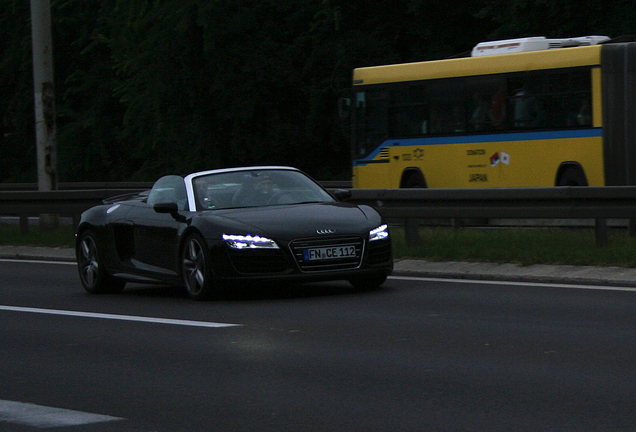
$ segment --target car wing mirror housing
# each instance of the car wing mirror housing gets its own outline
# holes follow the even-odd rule
[[[156,213],[165,214],[170,214],[175,220],[183,222],[186,218],[178,213],[179,208],[176,202],[164,202],[162,203],[157,203],[153,205],[153,208]]]
[[[351,198],[352,194],[351,190],[347,189],[336,189],[333,193],[334,196],[337,200],[342,201]]]

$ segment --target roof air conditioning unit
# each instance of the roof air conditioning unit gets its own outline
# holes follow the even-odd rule
[[[476,45],[471,52],[471,56],[475,57],[504,54],[545,50],[551,49],[573,47],[595,45],[610,40],[608,36],[588,36],[572,38],[556,39],[549,39],[541,36],[539,37],[533,37],[483,42]]]

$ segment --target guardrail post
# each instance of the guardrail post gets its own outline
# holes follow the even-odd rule
[[[456,230],[463,228],[464,224],[464,220],[463,219],[453,218],[451,220],[451,227]]]
[[[596,246],[605,246],[608,242],[608,230],[607,219],[597,218],[595,221],[595,228]]]
[[[73,213],[72,216],[72,220],[73,230],[76,231],[79,224],[81,218],[81,214],[75,213]]]
[[[419,241],[419,227],[420,223],[419,219],[407,218],[405,221],[405,241],[407,246],[411,246],[416,245]]]
[[[20,229],[20,234],[23,235],[27,235],[29,232],[29,225],[28,216],[22,215],[19,217]]]

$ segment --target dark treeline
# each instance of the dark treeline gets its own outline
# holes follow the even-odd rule
[[[349,89],[353,67],[445,58],[468,50],[481,40],[528,36],[568,37],[595,34],[614,36],[635,33],[636,4],[631,1],[555,0],[472,0],[450,3],[444,0],[117,0],[52,0],[58,127],[58,164],[60,181],[99,181],[150,180],[167,173],[185,173],[200,169],[257,164],[281,164],[297,166],[319,179],[348,178],[350,160],[348,136],[337,116],[337,100]],[[36,174],[29,2],[24,0],[1,0],[0,5],[0,182],[36,182]]]

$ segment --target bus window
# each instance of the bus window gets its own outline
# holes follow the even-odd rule
[[[465,92],[464,87],[460,80],[437,80],[431,83],[429,91],[430,95],[429,122],[429,128],[430,134],[452,134],[465,132],[467,127],[466,120],[466,105],[464,96]]]
[[[551,107],[551,113],[554,120],[550,126],[557,128],[579,126],[584,126],[588,127],[592,125],[591,108],[591,80],[589,71],[574,70],[561,73],[557,73],[549,75],[548,89],[552,104]]]
[[[469,109],[468,116],[468,131],[473,132],[494,131],[502,128],[504,124],[506,115],[506,89],[505,80],[501,78],[497,78],[485,77],[472,80],[466,80],[466,92],[470,99],[468,102]]]
[[[406,86],[398,87],[391,92],[391,96],[389,112],[389,132],[391,136],[409,137],[420,136],[427,133],[428,125],[427,117],[428,117],[426,102],[426,90],[424,84],[417,84]]]
[[[544,76],[541,74],[524,74],[511,76],[508,81],[509,97],[509,104],[511,116],[511,122],[510,126],[514,129],[534,129],[545,127],[546,118],[545,111],[545,87]]]
[[[591,126],[591,81],[589,68],[588,70],[549,72],[551,71],[539,71],[521,76],[516,76],[509,79],[509,88],[511,89],[510,104],[514,117],[513,128],[518,129],[560,129],[579,126]]]

